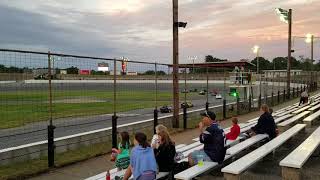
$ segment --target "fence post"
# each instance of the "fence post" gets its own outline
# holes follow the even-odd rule
[[[185,80],[184,85],[185,92],[184,95],[184,100],[185,106],[183,108],[183,128],[186,129],[187,129],[187,110],[186,106],[187,102],[187,69],[185,66],[184,71],[184,82]]]
[[[280,91],[278,89],[278,93],[277,100],[278,104],[280,104]]]
[[[206,96],[206,109],[208,112],[209,108],[209,77],[208,70],[208,66],[207,64],[206,71],[206,76],[207,82],[206,87],[207,85],[206,89],[207,93],[206,91],[207,98]]]
[[[271,98],[271,105],[274,106],[274,93],[272,91]]]
[[[258,110],[261,106],[262,101],[261,103],[262,100],[261,97],[261,93],[258,98]]]
[[[158,90],[157,77],[157,63],[155,63],[155,102],[154,117],[154,134],[156,134],[156,127],[158,124],[158,113],[157,104],[158,106],[157,101]]]
[[[224,96],[223,103],[223,119],[226,119],[226,100]]]
[[[187,109],[185,105],[183,108],[183,128],[186,129],[187,129]]]
[[[114,75],[113,79],[114,77],[113,88],[114,86],[113,91],[114,89],[113,96],[114,94],[113,99],[113,111],[114,113],[112,117],[112,147],[115,148],[117,147],[117,120],[118,118],[116,114],[116,110],[117,98],[116,94],[117,86],[116,79],[117,79],[116,75],[117,67],[116,68],[117,64],[117,62],[115,58],[114,61]]]
[[[252,102],[251,93],[249,96],[249,107],[248,111],[251,112]]]
[[[52,107],[52,85],[51,78],[52,80],[51,65],[51,55],[49,50],[48,55],[48,83],[49,90],[48,88],[49,94],[49,115],[50,121],[48,127],[48,167],[54,167],[54,156],[55,152],[54,137],[54,132],[55,126],[53,126]]]
[[[295,87],[293,87],[293,94],[292,96],[294,99],[295,95]]]
[[[237,102],[236,100],[237,106],[237,115],[240,115],[240,99],[237,95]]]
[[[283,102],[287,101],[286,100],[286,90],[284,88],[283,93]]]
[[[265,100],[264,99],[265,104],[268,104],[268,100],[267,102],[268,98],[268,95],[266,93],[264,98]]]
[[[158,108],[154,109],[154,134],[156,134],[156,127],[158,124],[158,110],[157,109]]]

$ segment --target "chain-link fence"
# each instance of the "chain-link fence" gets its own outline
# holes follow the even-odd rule
[[[91,57],[43,52],[36,52],[0,49],[0,90],[1,106],[0,113],[1,117],[0,130],[0,164],[5,165],[32,159],[32,163],[52,166],[61,165],[102,154],[117,146],[118,132],[127,130],[131,135],[137,131],[144,131],[150,138],[154,131],[154,127],[160,123],[173,127],[173,82],[172,65],[158,63],[153,61],[145,62],[134,61],[123,58],[111,58]],[[206,109],[215,111],[218,121],[234,116],[257,110],[262,103],[266,103],[271,106],[287,101],[286,77],[285,73],[275,71],[270,74],[257,75],[249,70],[243,71],[235,71],[232,67],[215,69],[209,64],[193,65],[179,65],[179,128],[193,128],[197,126],[199,121],[199,113]],[[301,72],[292,75],[290,97],[298,97],[305,88],[309,88],[309,92],[316,89],[318,80],[318,72]]]

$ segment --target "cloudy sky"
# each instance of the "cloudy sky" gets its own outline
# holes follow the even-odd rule
[[[172,58],[172,0],[0,0],[0,48],[7,48],[28,50],[49,51],[73,54],[109,57],[111,58],[125,56],[132,60],[155,61],[170,63]],[[252,59],[254,56],[250,50],[256,43],[262,48],[261,55],[271,59],[277,56],[287,56],[287,24],[280,22],[274,11],[276,7],[293,8],[293,36],[303,36],[307,33],[312,33],[320,37],[320,0],[179,0],[180,21],[188,21],[187,29],[180,29],[180,62],[190,62],[187,56],[198,56],[198,61],[202,60],[205,55],[211,54],[217,57],[238,60],[244,58]],[[301,39],[294,38],[295,56],[304,55],[309,58],[310,47]],[[315,45],[315,59],[320,59],[320,39]]]

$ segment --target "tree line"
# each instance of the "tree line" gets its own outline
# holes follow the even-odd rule
[[[309,59],[311,58],[306,58],[303,56],[299,56],[298,58],[292,57],[291,60],[291,69],[297,69],[305,71],[320,71],[320,62],[319,60],[316,64],[314,60]],[[259,57],[259,66],[260,70],[283,70],[287,69],[287,57],[277,57],[271,60],[269,60],[263,57]],[[222,62],[227,60],[214,57],[211,55],[207,55],[205,58],[205,62]],[[252,59],[254,60],[249,61],[253,64],[257,65],[257,58]]]

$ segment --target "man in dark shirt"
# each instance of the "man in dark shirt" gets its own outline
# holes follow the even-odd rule
[[[275,138],[277,133],[276,132],[277,127],[276,126],[275,122],[272,116],[269,111],[269,107],[265,104],[264,103],[261,107],[262,114],[258,120],[258,121],[257,125],[251,128],[255,135],[256,134],[267,134],[269,135],[269,139],[271,139]]]
[[[189,163],[191,166],[197,164],[199,156],[202,156],[203,161],[211,161],[221,163],[223,162],[226,152],[226,147],[225,149],[224,143],[225,139],[224,132],[219,126],[215,120],[216,116],[213,112],[209,111],[206,111],[200,115],[204,116],[202,120],[199,124],[199,129],[201,133],[199,137],[200,141],[200,142],[204,144],[204,148],[200,150],[197,150],[193,152],[189,155]]]

